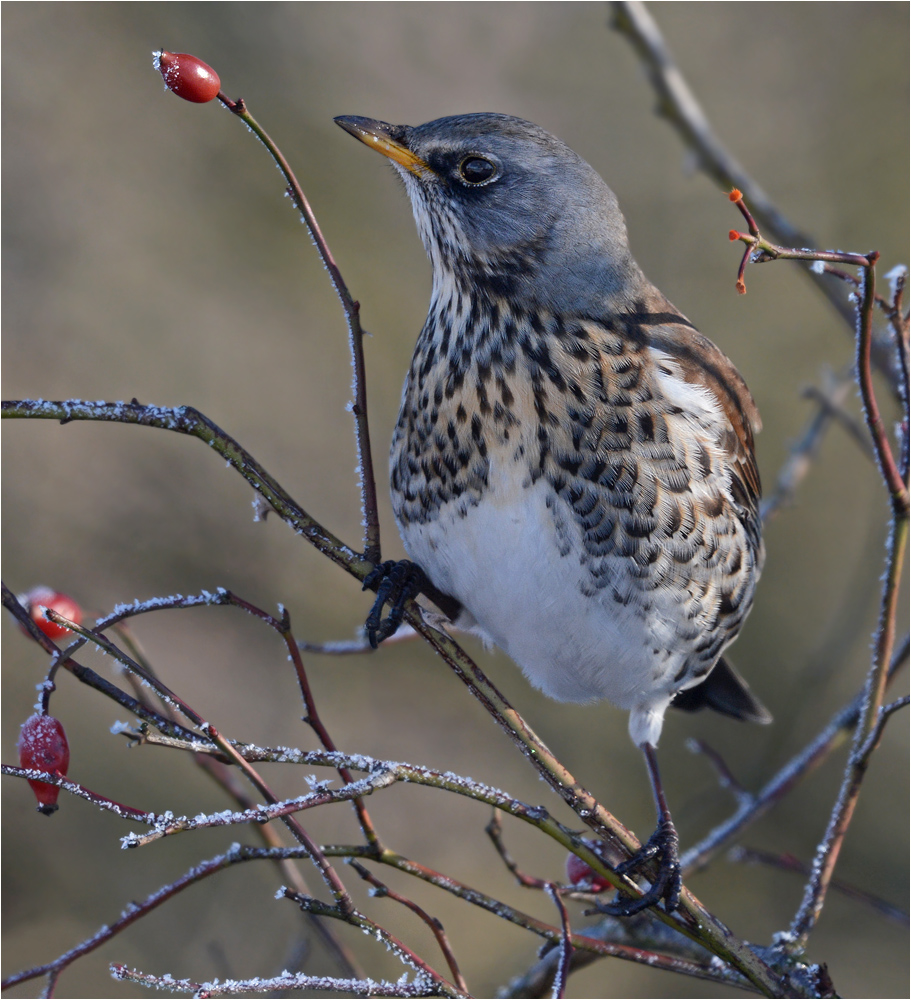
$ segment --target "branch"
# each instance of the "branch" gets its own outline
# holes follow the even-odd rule
[[[287,495],[275,480],[238,443],[191,406],[170,410],[142,405],[137,402],[108,404],[70,400],[62,402],[26,401],[3,403],[2,415],[63,420],[100,420],[153,426],[198,437],[226,459],[283,518],[321,552],[362,581],[373,566],[330,533]],[[637,838],[590,794],[557,759],[455,641],[423,621],[419,607],[412,600],[406,610],[406,621],[434,648],[568,806],[620,856],[631,856],[641,847]],[[747,944],[739,940],[687,890],[683,890],[679,911],[671,916],[658,909],[655,916],[700,942],[752,981],[767,996],[781,995],[779,979]],[[643,892],[633,881],[612,871],[593,855],[589,865],[633,898],[638,898]]]
[[[572,966],[576,968],[596,958],[612,957],[754,992],[759,992],[747,980],[717,960],[705,957],[704,949],[673,929],[655,921],[651,914],[643,914],[625,921],[611,920],[603,922],[604,927],[611,926],[616,937],[624,940],[612,940],[607,933],[599,938],[597,928],[587,935],[573,933],[570,939],[573,949]],[[430,869],[386,849],[380,856],[369,859],[387,865],[446,891],[460,899],[527,930],[556,945],[562,940],[562,929],[546,923],[442,873]],[[326,856],[368,857],[364,848],[357,845],[324,845]],[[660,941],[660,946],[679,954],[663,954],[636,944],[636,929],[648,926],[652,941]]]
[[[463,993],[468,994],[468,989],[440,920],[432,916],[411,900],[393,891],[362,865],[352,859],[348,859],[350,864],[364,880],[374,887],[373,896],[389,898],[401,904],[412,911],[426,924],[437,941],[451,972],[456,987]]]
[[[558,949],[558,958],[554,977],[552,995],[553,1000],[562,1000],[565,996],[566,987],[571,969],[570,968],[573,951],[571,939],[571,928],[567,911],[555,885],[551,883],[545,883],[545,889],[558,910],[561,922],[561,937]]]
[[[3,418],[30,418],[58,420],[62,423],[80,420],[134,424],[162,429],[198,438],[226,460],[270,505],[284,522],[326,556],[362,581],[374,565],[337,538],[306,512],[251,455],[232,438],[196,409],[188,406],[169,408],[142,405],[137,401],[108,403],[73,400],[52,402],[41,400],[3,401],[1,410]]]
[[[85,787],[77,782],[55,772],[47,772],[34,768],[23,768],[5,764],[0,766],[0,773],[7,776],[54,785],[89,802],[103,810],[112,812],[122,819],[152,825],[160,818],[155,813],[143,811],[108,798]]]
[[[682,856],[681,865],[685,873],[692,873],[705,867],[716,853],[745,828],[762,816],[794,787],[799,780],[816,767],[838,746],[844,742],[850,730],[856,727],[865,698],[865,691],[861,691],[849,704],[836,713],[815,739],[783,766],[758,793],[744,800],[732,816],[717,826],[703,839]],[[909,638],[907,637],[894,654],[889,669],[889,680],[903,665],[909,657]]]
[[[51,609],[47,609],[47,617],[93,643],[151,686],[164,701],[178,710],[227,755],[231,762],[239,766],[249,780],[272,805],[281,805],[267,784],[210,722],[205,719],[171,690],[113,643],[109,638],[75,624]],[[320,852],[318,844],[290,814],[293,810],[279,810],[276,814],[284,823],[296,840],[307,848],[312,862],[342,909],[352,906],[347,891],[335,871]],[[153,832],[138,838],[127,838],[127,846],[135,846],[176,831],[172,818],[168,816],[157,821]],[[178,828],[191,829],[204,824],[195,819]]]
[[[811,875],[810,867],[791,854],[776,854],[747,847],[735,847],[728,853],[728,859],[732,862],[766,866],[799,874],[807,878]],[[911,922],[908,912],[890,904],[881,898],[838,879],[833,878],[829,887],[850,898],[870,906],[889,919],[907,925]],[[899,699],[907,706],[907,698]]]
[[[856,730],[853,749],[839,794],[823,839],[818,847],[812,870],[813,874],[806,887],[804,899],[791,924],[794,950],[803,950],[821,912],[842,844],[853,816],[872,752],[878,744],[886,716],[879,715],[887,679],[888,658],[892,648],[903,561],[908,535],[908,517],[893,519],[888,542],[887,569],[873,656]]]
[[[410,982],[392,982],[367,979],[341,979],[336,977],[307,975],[302,973],[286,973],[270,978],[255,977],[249,980],[230,980],[201,983],[186,979],[177,979],[168,974],[160,976],[129,969],[123,965],[113,964],[110,968],[112,977],[116,980],[129,982],[173,993],[189,993],[201,998],[254,993],[271,993],[296,989],[336,992],[368,997],[423,997],[435,995],[456,995],[428,991],[429,984],[425,977],[417,976]]]
[[[777,241],[795,246],[813,247],[816,241],[791,223],[775,205],[769,196],[729,151],[714,132],[703,109],[686,81],[661,32],[644,3],[634,0],[615,0],[611,5],[613,12],[611,26],[627,38],[642,62],[658,97],[657,113],[668,120],[680,134],[684,143],[696,156],[700,167],[724,189],[739,188],[753,207],[756,216]],[[807,268],[806,273],[852,330],[854,326],[854,311],[839,287],[836,277]],[[876,366],[888,380],[893,392],[898,393],[899,380],[894,355],[887,342],[877,340],[874,351]]]
[[[193,740],[194,735],[191,731],[165,718],[96,673],[71,658],[71,651],[85,644],[81,638],[63,650],[40,631],[7,585],[2,583],[2,604],[28,631],[30,636],[47,652],[56,658],[59,665],[71,673],[81,682],[110,698],[136,716],[173,738]]]
[[[363,332],[360,322],[360,305],[351,295],[308,201],[290,166],[278,147],[248,111],[242,98],[235,103],[219,93],[218,98],[231,112],[241,119],[266,148],[286,180],[289,195],[307,227],[342,306],[349,332],[349,345],[353,374],[352,384],[353,400],[349,405],[354,418],[361,492],[362,517],[364,525],[364,559],[373,564],[378,563],[381,558],[378,506],[367,415],[366,378],[363,350]]]
[[[418,979],[423,980],[425,990],[430,995],[457,997],[465,995],[445,979],[415,953],[382,927],[353,908],[344,912],[336,907],[330,906],[314,898],[296,893],[289,889],[285,889],[279,894],[299,904],[302,910],[341,920],[360,929],[384,944],[389,951],[405,965],[413,969],[417,974]]]
[[[19,972],[2,981],[2,989],[7,988],[43,975],[57,976],[80,957],[93,951],[156,908],[187,888],[220,871],[239,863],[251,860],[274,856],[268,849],[255,849],[234,845],[229,851],[196,865],[175,881],[162,887],[138,903],[130,903],[118,919],[112,923],[104,926],[89,938],[49,963]]]

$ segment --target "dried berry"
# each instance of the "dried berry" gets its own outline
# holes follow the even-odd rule
[[[172,53],[162,50],[154,53],[153,66],[161,72],[166,88],[185,100],[196,103],[205,103],[214,99],[220,91],[220,79],[214,70],[195,56],[184,53]]]
[[[22,767],[66,776],[69,764],[69,749],[63,727],[59,720],[50,716],[34,714],[22,726],[18,740],[19,760]],[[38,811],[49,816],[58,809],[59,787],[29,778],[28,782],[38,799]]]
[[[38,627],[48,638],[55,640],[72,637],[72,633],[64,627],[48,620],[44,614],[44,608],[51,608],[76,624],[80,624],[82,620],[82,609],[72,598],[65,594],[44,586],[37,586],[18,599]],[[23,628],[23,632],[29,633]]]
[[[574,854],[569,854],[566,863],[566,871],[567,879],[571,884],[588,891],[599,892],[610,887],[611,883],[605,878],[597,873],[586,863]]]

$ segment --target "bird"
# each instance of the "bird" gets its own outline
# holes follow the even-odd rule
[[[380,562],[364,582],[378,594],[365,628],[374,647],[396,630],[408,599],[423,591],[461,628],[505,650],[533,685],[555,700],[588,703],[606,699],[629,712],[629,735],[644,754],[659,817],[655,833],[618,872],[659,872],[639,899],[622,893],[604,910],[626,916],[661,902],[669,913],[680,903],[679,845],[655,756],[666,708],[711,708],[743,720],[767,723],[772,717],[722,655],[739,631],[751,607],[764,558],[759,507],[761,488],[753,443],[761,421],[751,393],[733,363],[648,281],[633,257],[617,197],[594,169],[559,139],[531,122],[495,112],[447,116],[412,128],[354,115],[334,118],[341,128],[389,159],[403,183],[432,269],[431,303],[407,374],[390,453],[391,502],[408,560]]]

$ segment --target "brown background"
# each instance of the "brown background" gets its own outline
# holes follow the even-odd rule
[[[123,399],[196,406],[241,441],[312,514],[353,545],[360,536],[345,330],[331,288],[263,150],[218,106],[189,106],[162,92],[150,50],[193,51],[217,67],[228,94],[243,97],[295,166],[373,334],[367,345],[372,424],[381,478],[385,555],[402,554],[386,501],[385,453],[402,379],[426,306],[430,274],[404,197],[385,164],[332,125],[334,114],[360,114],[413,124],[451,113],[489,109],[524,116],[557,133],[602,172],[619,195],[643,269],[741,368],[765,417],[759,460],[768,488],[810,409],[800,389],[851,360],[851,337],[793,264],[750,269],[745,299],[733,292],[738,253],[725,234],[740,218],[709,180],[693,171],[675,133],[652,113],[655,100],[626,41],[608,29],[602,4],[540,3],[77,4],[4,4],[4,397]],[[353,583],[276,521],[252,523],[249,488],[195,440],[119,425],[4,424],[4,579],[18,592],[40,581],[64,589],[100,613],[119,601],[225,586],[268,609],[285,603],[301,638],[350,637],[370,604]],[[786,4],[658,4],[652,9],[716,128],[788,215],[825,246],[883,251],[884,271],[907,258],[907,5],[894,3]],[[668,719],[660,759],[685,848],[733,808],[704,761],[683,751],[687,736],[702,736],[719,749],[748,788],[757,788],[859,688],[866,668],[882,563],[886,498],[868,462],[843,432],[834,429],[792,508],[768,527],[768,569],[734,659],[777,718],[766,730],[706,717]],[[249,831],[199,832],[126,853],[118,848],[124,825],[69,797],[51,821],[35,814],[29,789],[5,783],[5,972],[53,958],[162,884]],[[418,646],[390,648],[369,659],[307,661],[326,721],[341,748],[469,773],[569,818],[439,660]],[[272,901],[279,874],[252,864],[195,888],[64,975],[58,997],[145,995],[107,978],[108,961],[189,977],[272,975],[291,962],[301,924],[290,904]],[[151,615],[136,630],[164,679],[229,735],[266,744],[315,745],[302,724],[292,674],[276,639],[241,613],[222,609]],[[149,748],[129,751],[107,729],[126,714],[64,676],[52,705],[70,735],[73,777],[117,800],[176,813],[225,808],[225,799],[182,757]],[[612,708],[557,705],[533,693],[505,657],[467,646],[577,777],[640,833],[654,822],[642,762],[626,736],[626,717]],[[550,903],[513,886],[482,835],[487,810],[433,791],[397,787],[370,802],[389,846],[553,921]],[[904,906],[907,876],[907,721],[895,720],[870,773],[838,874]],[[842,995],[906,996],[907,929],[834,895],[811,942],[810,958],[826,962]],[[476,995],[488,995],[531,962],[538,942],[479,911],[390,876],[445,921]],[[799,878],[718,861],[691,888],[741,936],[762,942],[787,925],[801,897]],[[743,838],[745,843],[810,859],[839,783],[838,756]],[[728,993],[616,961],[600,963],[571,981],[571,996],[720,996]],[[31,710],[44,659],[5,622],[3,761],[14,761],[18,725]],[[508,840],[525,869],[560,878],[564,851],[509,823]],[[387,901],[368,901],[357,887],[357,900],[436,963],[427,930]],[[307,818],[323,841],[357,839],[349,808],[340,805]],[[375,977],[401,971],[374,942],[341,930]],[[298,771],[266,773],[288,795],[304,789]],[[307,971],[334,971],[318,953],[309,955]],[[109,661],[85,659],[108,675]]]

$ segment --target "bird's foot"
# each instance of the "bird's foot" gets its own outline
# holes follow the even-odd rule
[[[375,649],[385,639],[394,634],[402,623],[406,604],[421,591],[427,582],[423,570],[416,564],[407,560],[389,561],[377,564],[364,579],[362,590],[375,589],[377,598],[365,622],[365,627],[371,647]],[[386,618],[382,617],[384,607],[388,603],[390,611]]]
[[[633,898],[621,892],[613,903],[596,903],[600,911],[613,916],[629,917],[664,900],[664,910],[669,914],[678,907],[681,889],[681,872],[678,849],[679,839],[672,821],[669,817],[661,821],[647,843],[643,845],[635,855],[617,866],[615,870],[618,874],[625,875],[636,872],[653,859],[657,862],[657,874],[649,888],[641,897]]]

